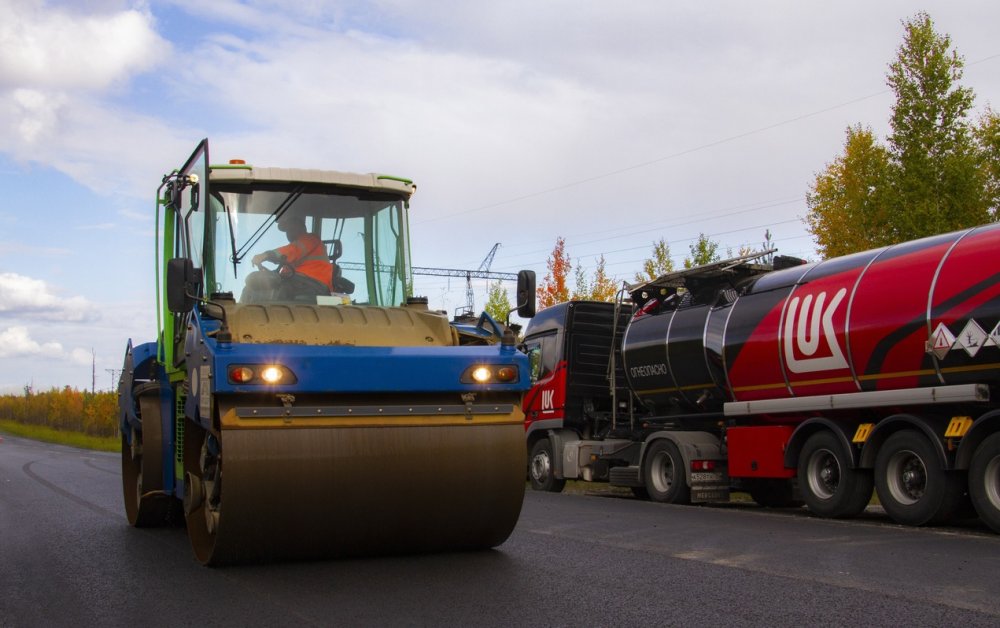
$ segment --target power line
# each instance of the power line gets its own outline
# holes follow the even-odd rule
[[[886,94],[888,90],[881,91],[832,106],[717,140],[671,154],[571,182],[478,207],[460,211],[419,221],[414,224],[422,224],[486,210],[528,199],[575,187],[660,163],[669,160],[688,155],[710,148],[777,128],[784,125],[794,123]]]
[[[419,221],[413,224],[428,223],[451,217],[483,211],[505,205],[582,185],[653,165],[777,128],[781,126],[801,121],[887,94],[892,90],[884,90],[842,102],[838,104],[704,144],[664,156],[567,183],[481,206]],[[706,220],[755,211],[798,201],[799,197],[792,199],[774,202],[774,204],[749,207],[741,206],[738,210],[709,217],[703,215],[698,218],[684,222],[664,225],[665,228],[695,224]],[[783,224],[796,223],[799,219],[784,221],[712,234],[708,237],[713,237]],[[586,241],[581,244],[589,244],[633,236],[643,232],[632,232]],[[965,64],[965,68],[1000,58],[1000,52]],[[645,245],[597,253],[598,256],[639,249],[649,245]],[[523,257],[550,252],[546,249],[529,251],[515,255],[514,257]],[[541,240],[521,242],[520,246],[528,245]],[[633,262],[612,262],[611,267]],[[807,236],[795,236],[786,240],[800,239]],[[635,225],[618,229],[636,228],[644,225]],[[606,231],[583,233],[584,236],[593,233],[608,233]],[[644,224],[647,228],[661,221]],[[695,241],[694,237],[678,243]],[[512,268],[518,265],[511,265],[506,268]]]
[[[846,101],[824,108],[710,142],[674,153],[585,178],[489,204],[419,221],[413,224],[422,224],[486,210],[579,186],[588,183],[604,179],[718,146],[733,141],[775,129],[782,126],[805,120],[890,93],[890,89],[884,89],[877,92]],[[1000,58],[1000,52],[965,64],[965,68]]]
[[[633,225],[633,227],[642,230],[575,243],[575,245],[583,245],[612,240],[648,233],[651,226],[660,225],[659,229],[666,229],[700,223],[710,219],[717,219],[798,202],[802,199],[796,196],[795,198],[778,202],[769,202],[765,205],[755,204],[747,210],[746,205],[739,206],[741,209],[708,217],[702,216],[698,218],[665,224],[660,224],[664,221]],[[549,249],[537,249],[530,251],[516,254],[510,257],[521,257],[543,253],[547,253]],[[724,235],[722,234],[709,234],[713,235]]]

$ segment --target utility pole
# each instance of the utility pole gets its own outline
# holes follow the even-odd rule
[[[121,369],[116,369],[110,368],[112,369],[105,369],[111,376],[111,384],[110,391],[114,392],[115,388],[115,383],[118,378],[118,375],[121,371]]]

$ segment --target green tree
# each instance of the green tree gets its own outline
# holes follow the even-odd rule
[[[578,262],[574,269],[576,286],[571,298],[578,300],[584,300],[614,302],[618,289],[618,280],[608,276],[606,269],[606,261],[603,254],[597,259],[597,266],[592,277],[588,278],[586,269],[582,263]]]
[[[719,244],[709,239],[704,233],[700,233],[697,241],[693,244],[689,245],[690,257],[684,258],[684,266],[686,269],[714,262],[719,261],[720,257],[718,253]]]
[[[847,136],[843,154],[819,173],[807,198],[809,210],[806,220],[809,229],[817,243],[819,251],[824,257],[832,257],[886,245],[899,241],[890,211],[891,203],[888,197],[891,191],[890,167],[891,157],[888,151],[878,143],[871,129],[857,126],[847,128]]]
[[[501,279],[489,284],[487,301],[484,307],[485,311],[495,320],[501,322],[506,321],[507,315],[512,309],[507,291]]]
[[[606,269],[606,261],[603,254],[597,259],[597,266],[591,279],[587,277],[586,270],[582,263],[578,263],[575,269],[576,281],[576,289],[573,294],[573,299],[613,302],[616,296],[618,288],[618,281],[613,277],[608,276]]]
[[[978,125],[973,128],[973,134],[978,150],[979,164],[992,220],[999,218],[997,214],[1000,207],[1000,115],[988,107],[980,118]]]
[[[602,253],[598,260],[591,286],[590,298],[595,301],[614,302],[618,288],[618,283],[616,279],[607,275],[606,268],[606,261]]]
[[[898,207],[897,224],[899,241],[981,224],[989,219],[988,206],[967,119],[974,97],[972,89],[956,85],[962,76],[963,60],[955,51],[950,51],[950,36],[936,33],[929,14],[921,12],[904,24],[905,36],[896,61],[891,64],[887,82],[897,96],[891,119],[892,132],[888,139],[894,158],[894,196]]]
[[[989,111],[975,128],[967,119],[974,100],[973,90],[956,84],[961,78],[964,61],[951,47],[951,37],[937,33],[929,14],[922,12],[903,22],[905,38],[888,70],[887,83],[895,94],[887,146],[881,146],[870,129],[857,125],[848,129],[844,153],[817,175],[807,196],[807,227],[825,256],[837,255],[981,224],[995,218],[997,205],[996,145],[990,143],[997,138],[996,115]]]
[[[570,295],[567,283],[567,277],[572,267],[571,261],[565,250],[565,239],[558,236],[555,246],[547,262],[548,271],[542,283],[536,290],[539,309],[569,300]]]
[[[578,260],[574,268],[574,273],[575,287],[572,294],[572,299],[581,300],[589,300],[592,289],[589,281],[586,275],[586,269],[582,263]]]
[[[674,268],[673,262],[670,255],[670,248],[664,238],[660,238],[658,241],[653,243],[653,247],[652,256],[643,262],[642,271],[635,274],[635,283],[646,282],[668,273],[673,272]]]

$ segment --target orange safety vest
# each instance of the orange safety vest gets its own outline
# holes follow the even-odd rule
[[[319,237],[314,234],[307,233],[288,245],[278,248],[277,252],[286,258],[286,263],[299,273],[316,280],[325,285],[332,291],[332,277],[333,269],[326,252],[325,246]]]

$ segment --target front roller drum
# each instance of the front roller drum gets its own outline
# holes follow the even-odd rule
[[[186,498],[185,507],[189,535],[198,561],[211,565],[290,559],[304,559],[494,548],[506,540],[516,524],[523,500],[525,459],[522,423],[462,424],[461,416],[453,425],[393,426],[383,419],[381,425],[341,427],[228,427],[225,419],[218,437],[189,423],[185,443]]]

